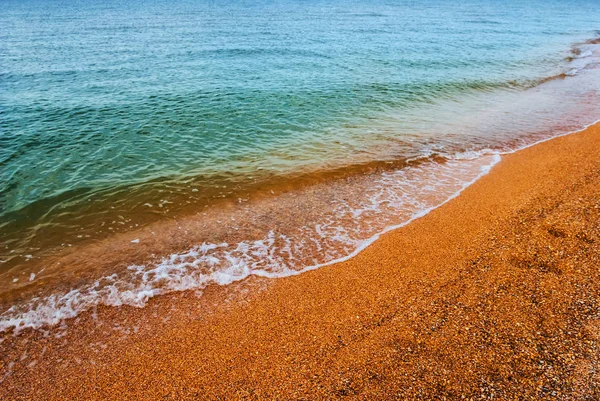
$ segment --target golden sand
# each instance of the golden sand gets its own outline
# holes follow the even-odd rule
[[[390,233],[351,260],[297,276],[278,280],[253,279],[228,288],[210,287],[201,298],[189,293],[154,298],[146,308],[101,308],[70,323],[61,337],[34,332],[2,338],[0,399],[48,400],[107,399],[339,399],[600,399],[600,125],[576,134],[552,140],[507,156],[490,173],[447,204],[407,226]]]

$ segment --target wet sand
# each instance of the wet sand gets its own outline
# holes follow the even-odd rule
[[[600,124],[580,133],[558,138],[506,156],[491,172],[450,202],[405,227],[387,234],[352,260],[289,278],[274,280],[255,278],[227,287],[212,286],[200,297],[191,292],[155,298],[144,308],[101,308],[67,323],[69,328],[46,333],[26,332],[17,337],[5,334],[0,345],[0,399],[103,399],[447,399],[600,399],[600,167]]]

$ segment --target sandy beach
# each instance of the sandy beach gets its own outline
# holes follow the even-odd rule
[[[68,322],[68,327],[47,333],[36,331],[2,337],[0,400],[153,399],[461,399],[600,399],[599,351],[600,331],[600,278],[598,245],[600,240],[600,124],[581,132],[551,140],[503,157],[491,172],[450,202],[405,227],[385,235],[353,259],[293,277],[274,280],[255,278],[227,287],[212,286],[200,297],[190,292],[154,298],[145,308],[100,308]]]

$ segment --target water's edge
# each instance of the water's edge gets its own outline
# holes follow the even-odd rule
[[[0,332],[8,332],[12,331],[17,334],[26,329],[39,329],[43,327],[51,327],[63,322],[91,309],[98,304],[113,306],[129,305],[139,307],[144,307],[149,299],[159,295],[191,290],[203,289],[212,284],[226,285],[241,281],[251,276],[257,276],[271,279],[289,277],[350,260],[374,243],[384,234],[403,227],[439,208],[459,196],[463,191],[488,174],[501,160],[503,155],[511,154],[557,138],[582,132],[594,125],[600,123],[600,119],[579,129],[545,138],[509,151],[499,151],[483,156],[491,158],[488,162],[480,167],[479,174],[473,179],[465,183],[456,191],[440,203],[415,213],[402,223],[388,226],[365,240],[352,252],[345,256],[322,263],[310,265],[298,270],[287,269],[281,272],[276,272],[260,269],[253,269],[248,266],[235,274],[231,274],[226,271],[219,270],[212,272],[210,276],[205,276],[202,282],[193,281],[181,282],[178,288],[140,288],[138,292],[121,293],[118,297],[101,299],[96,295],[89,299],[82,298],[81,294],[77,289],[59,297],[53,295],[43,300],[38,299],[34,301],[42,301],[42,305],[22,313],[18,313],[12,308],[2,314],[0,324]],[[144,266],[131,266],[133,270]],[[174,260],[175,255],[171,255],[170,261]],[[187,255],[195,251],[190,250]]]

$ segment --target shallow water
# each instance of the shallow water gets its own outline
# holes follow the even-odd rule
[[[600,15],[594,2],[518,1],[416,2],[411,1],[356,3],[332,1],[296,3],[192,2],[94,2],[7,1],[0,17],[0,119],[0,329],[54,323],[99,303],[143,305],[148,297],[173,290],[201,288],[213,282],[224,284],[256,273],[278,278],[343,258],[360,250],[381,231],[404,223],[445,201],[493,165],[497,154],[578,129],[598,119],[600,113],[598,60],[597,25]]]

